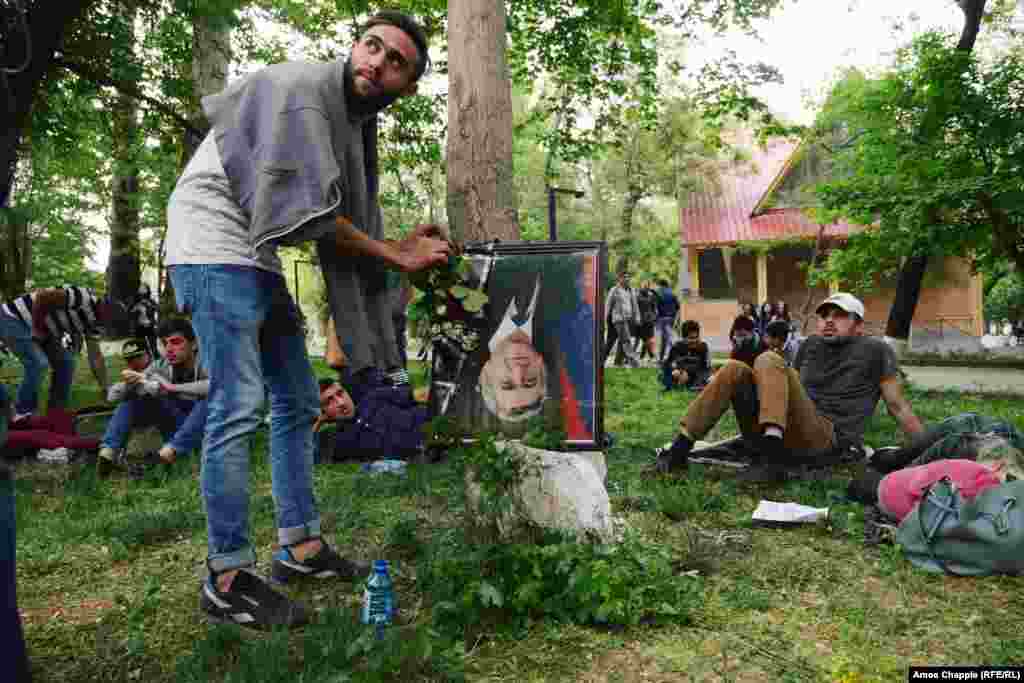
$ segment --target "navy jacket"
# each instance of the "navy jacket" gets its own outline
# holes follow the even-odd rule
[[[335,439],[334,459],[339,460],[360,460],[364,459],[407,458],[415,454],[422,445],[424,440],[422,429],[427,420],[427,407],[414,401],[409,385],[399,386],[375,386],[359,399],[354,417],[347,421],[338,421]]]
[[[674,319],[680,309],[680,305],[678,300],[671,289],[667,287],[660,287],[658,290],[658,317],[664,318],[668,317]]]

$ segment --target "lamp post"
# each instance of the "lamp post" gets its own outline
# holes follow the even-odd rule
[[[583,198],[584,192],[580,190],[560,188],[551,186],[548,186],[548,199],[549,239],[552,241],[557,241],[556,201],[556,193],[561,193],[570,194],[578,198]]]

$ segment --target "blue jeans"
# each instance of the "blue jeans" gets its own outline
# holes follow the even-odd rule
[[[270,460],[279,544],[288,546],[320,535],[320,519],[313,493],[313,423],[319,412],[319,391],[305,347],[299,312],[288,291],[283,276],[253,267],[226,265],[176,265],[169,268],[178,308],[190,314],[200,347],[200,357],[209,374],[208,414],[203,445],[201,488],[207,510],[209,569],[216,573],[255,565],[255,555],[249,540],[249,437],[260,428],[265,391],[269,393],[271,421],[270,434]]]
[[[186,455],[201,446],[207,418],[207,399],[195,401],[169,396],[143,396],[124,400],[119,404],[105,430],[101,446],[116,449],[124,447],[132,430],[155,425],[162,434],[165,445],[170,445],[178,455]]]
[[[673,317],[657,317],[655,324],[656,333],[660,335],[661,339],[661,344],[659,354],[659,361],[663,361],[671,348]]]
[[[65,349],[60,340],[51,336],[42,344],[33,340],[30,326],[16,318],[0,313],[0,337],[24,367],[24,376],[18,392],[14,411],[19,414],[38,412],[38,395],[45,371],[49,368],[53,370],[49,389],[48,409],[66,407],[69,399],[76,362],[77,354]]]

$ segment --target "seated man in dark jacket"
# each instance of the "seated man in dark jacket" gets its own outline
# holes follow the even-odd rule
[[[320,384],[321,413],[314,426],[314,431],[318,432],[329,423],[335,422],[337,429],[332,438],[326,433],[327,439],[317,438],[316,462],[353,460],[407,459],[417,454],[424,442],[423,426],[428,419],[426,406],[415,402],[409,384],[393,385],[382,384],[366,391],[357,406],[343,386],[335,380],[321,379]]]
[[[693,320],[688,320],[683,323],[681,330],[683,339],[672,346],[666,359],[662,364],[660,380],[665,390],[668,391],[675,387],[698,390],[706,386],[711,373],[710,352],[707,343],[701,340],[699,323]]]

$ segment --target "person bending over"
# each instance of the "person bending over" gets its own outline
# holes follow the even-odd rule
[[[55,289],[39,289],[19,296],[0,305],[0,340],[23,365],[24,376],[16,397],[14,423],[37,414],[39,390],[47,369],[52,369],[47,410],[67,408],[78,354],[84,343],[88,350],[90,367],[97,382],[106,393],[108,387],[106,367],[98,342],[99,334],[126,314],[124,306],[110,298],[100,299],[88,288],[77,286],[66,286]]]
[[[378,198],[377,114],[399,98],[414,94],[429,62],[426,33],[410,16],[389,10],[370,17],[347,57],[327,62],[298,61],[274,64],[248,74],[201,102],[211,128],[176,184],[168,205],[167,262],[179,310],[190,312],[210,380],[209,411],[204,438],[201,481],[208,531],[207,577],[200,586],[200,608],[212,622],[226,621],[257,629],[302,626],[312,615],[304,605],[273,589],[252,570],[257,560],[249,529],[251,435],[262,426],[262,408],[269,395],[270,413],[269,457],[279,550],[272,555],[271,574],[275,582],[309,579],[353,579],[365,576],[369,563],[345,559],[324,539],[313,485],[313,425],[318,414],[318,387],[307,352],[300,312],[286,286],[279,247],[315,241],[339,341],[354,379],[366,371],[400,365],[392,321],[393,299],[385,269],[416,272],[446,263],[452,248],[439,225],[418,225],[401,241],[386,240]]]
[[[820,462],[833,460],[851,447],[861,448],[867,421],[873,414],[880,397],[908,437],[923,432],[923,426],[903,394],[898,365],[893,350],[880,339],[863,336],[864,305],[849,293],[837,293],[824,300],[817,309],[817,334],[803,341],[794,368],[787,368],[784,359],[772,350],[758,355],[753,367],[730,359],[713,377],[710,383],[690,405],[680,424],[680,433],[670,447],[657,454],[656,469],[665,473],[685,468],[695,440],[703,438],[732,404],[743,436],[756,444],[758,463],[744,472],[743,478],[752,481],[783,481],[789,468],[808,458]]]

